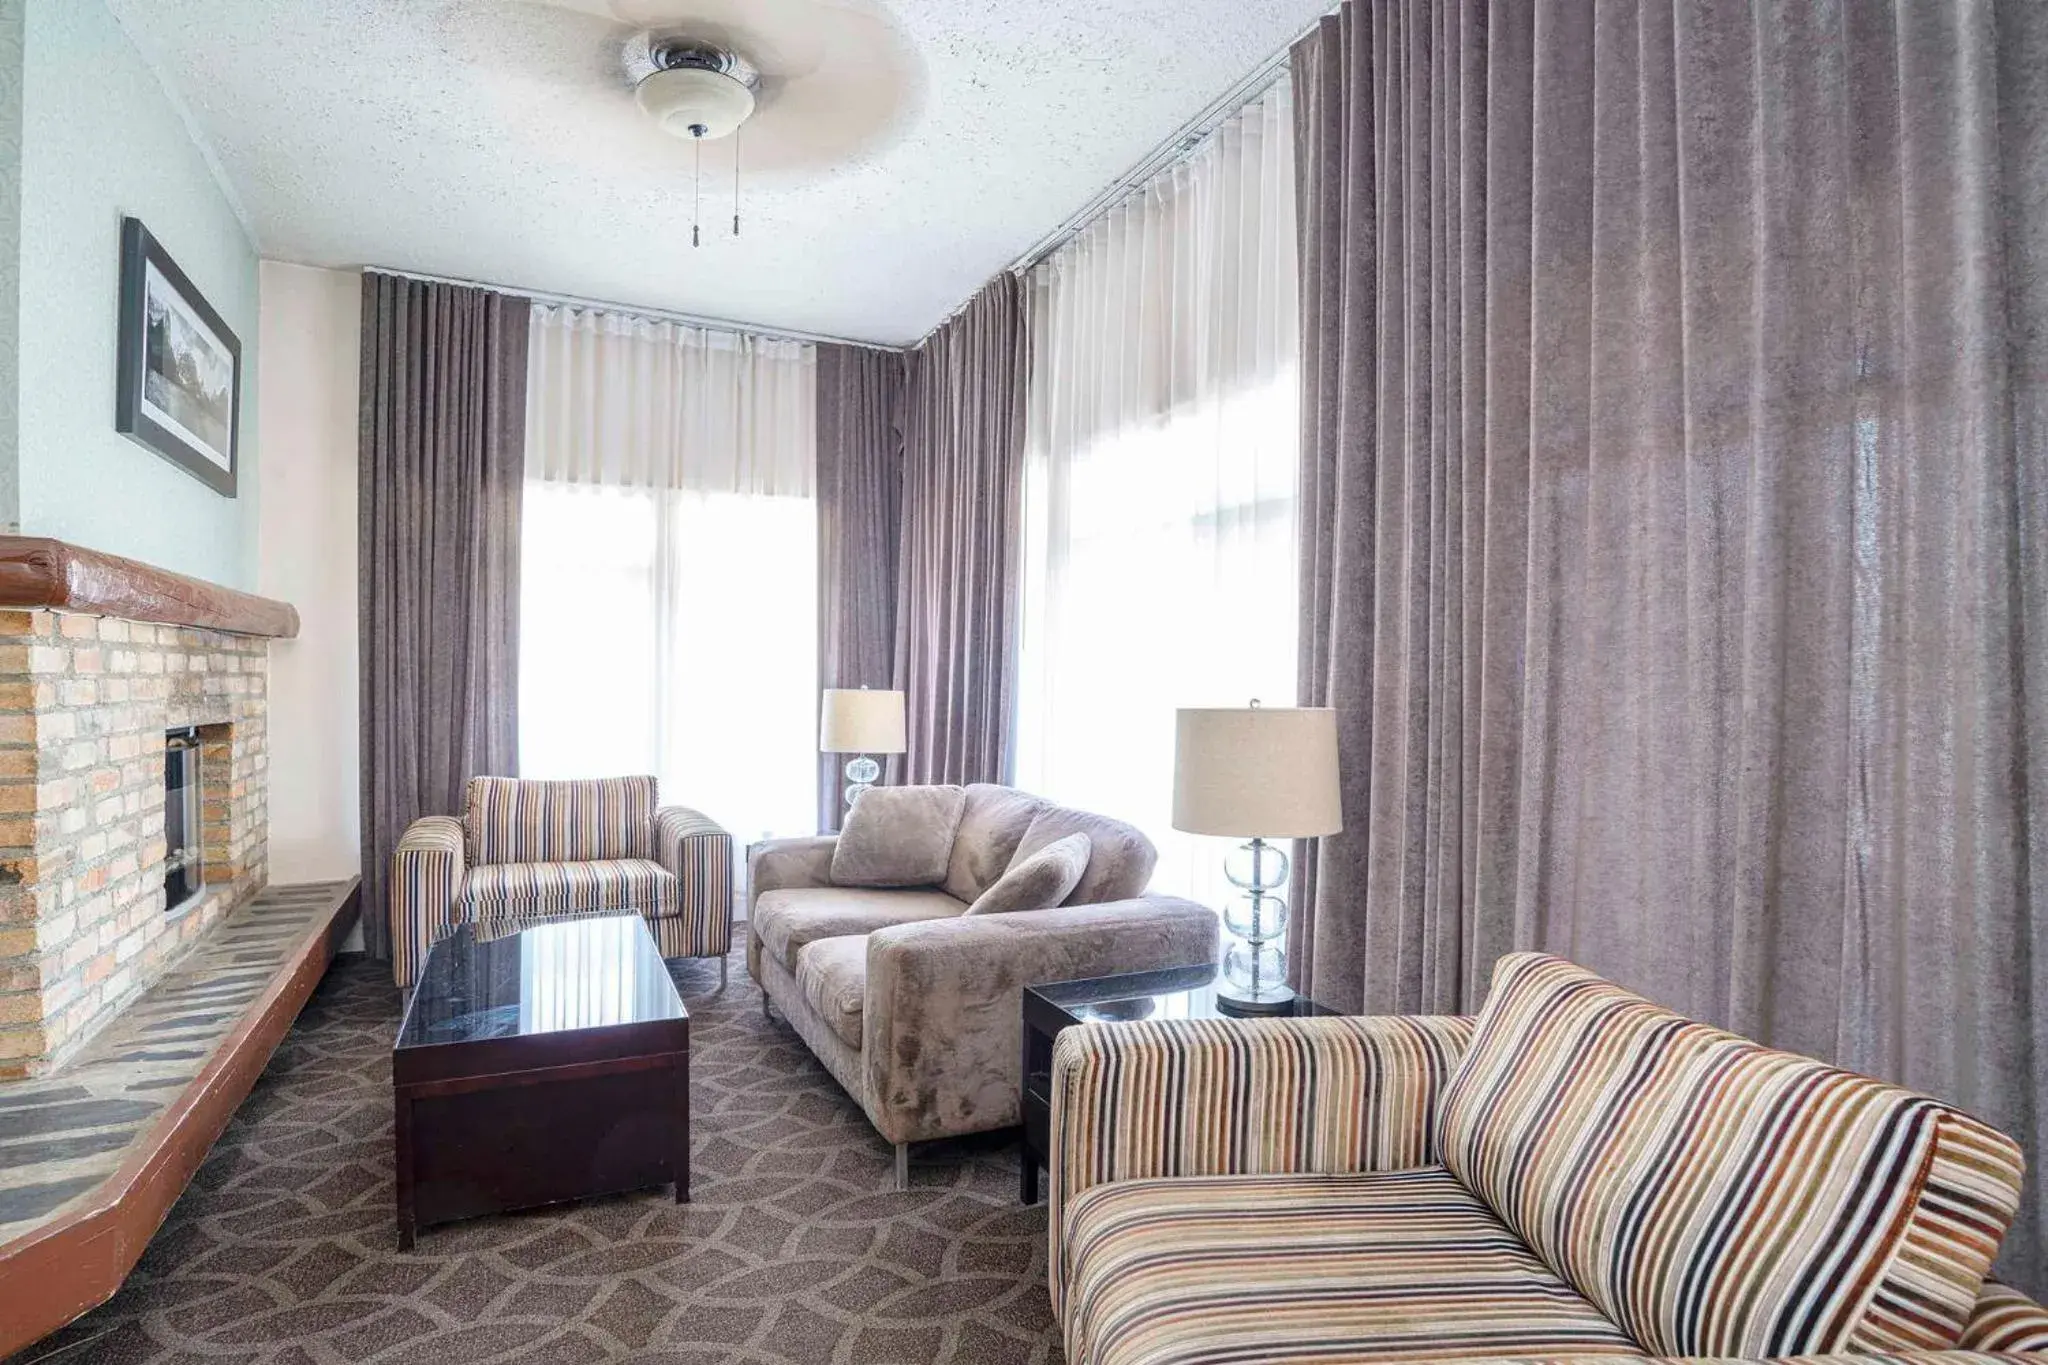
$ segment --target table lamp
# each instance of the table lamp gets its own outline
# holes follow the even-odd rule
[[[1289,880],[1289,856],[1267,840],[1312,837],[1338,832],[1342,827],[1335,711],[1321,708],[1268,708],[1254,700],[1247,708],[1178,710],[1173,827],[1193,834],[1250,838],[1226,857],[1225,873],[1238,891],[1224,911],[1224,926],[1232,941],[1226,951],[1218,1003],[1245,1013],[1289,1012],[1296,996],[1286,983],[1285,937],[1289,906],[1279,891]]]
[[[820,752],[855,755],[845,765],[844,801],[849,808],[879,777],[882,769],[871,755],[905,752],[905,703],[902,691],[859,689],[825,689],[823,693],[820,739]]]

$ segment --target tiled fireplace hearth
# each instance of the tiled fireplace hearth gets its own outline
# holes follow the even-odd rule
[[[0,1356],[9,1356],[115,1294],[318,984],[358,914],[359,879],[313,886],[268,887],[269,642],[298,634],[292,606],[56,540],[0,535]]]
[[[172,624],[69,609],[0,609],[0,1076],[43,1074],[61,1063],[167,969],[203,931],[263,887],[267,879],[266,844],[268,635]],[[166,906],[165,778],[167,734],[195,726],[203,797],[199,823],[200,886],[181,907]],[[59,591],[47,596],[120,610],[127,599]],[[162,611],[144,596],[133,603],[138,617]]]

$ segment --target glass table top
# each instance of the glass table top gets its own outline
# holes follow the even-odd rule
[[[529,921],[495,930],[464,925],[432,946],[409,1001],[396,1043],[397,1049],[507,1038],[687,1018],[687,1011],[649,930],[637,913]]]
[[[1079,1022],[1119,1022],[1174,1018],[1203,1019],[1261,1017],[1220,1005],[1216,992],[1223,975],[1219,963],[1031,986],[1029,990]],[[1293,1016],[1324,1015],[1338,1013],[1305,998],[1297,998],[1284,1014]]]

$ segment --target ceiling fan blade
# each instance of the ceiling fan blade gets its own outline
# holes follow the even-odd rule
[[[909,126],[922,107],[925,93],[921,70],[878,73],[876,67],[829,62],[809,76],[782,84],[764,94],[758,114],[745,127],[747,165],[763,173],[806,170],[840,164],[887,147]]]
[[[531,0],[531,2],[581,13],[600,19],[621,19],[614,11],[612,0]]]
[[[513,78],[550,87],[603,91],[625,83],[621,53],[636,31],[611,16],[604,0],[460,0],[441,14],[440,26],[451,47],[475,65]],[[585,7],[593,3],[601,7],[596,13]]]
[[[904,129],[923,104],[925,71],[914,46],[874,0],[456,0],[443,15],[444,30],[477,71],[521,143],[600,167],[666,172],[689,164],[687,144],[665,133],[638,111],[631,96],[634,83],[652,69],[648,36],[673,34],[728,48],[752,62],[761,73],[758,110],[742,131],[746,170],[768,174],[821,169],[884,145]]]

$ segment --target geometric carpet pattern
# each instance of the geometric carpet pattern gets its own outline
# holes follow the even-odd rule
[[[394,1249],[390,1051],[400,1008],[387,968],[357,955],[338,960],[116,1298],[11,1360],[8,1365],[246,1362],[250,1365],[462,1365],[516,1361],[571,1365],[1055,1365],[1062,1360],[1045,1292],[1045,1206],[1019,1206],[1015,1149],[1000,1135],[913,1148],[912,1189],[893,1190],[891,1151],[783,1021],[763,1018],[758,991],[736,957],[729,987],[719,992],[716,962],[681,960],[672,967],[691,1014],[692,1204],[659,1190],[429,1228],[410,1254]]]
[[[208,931],[189,954],[54,1074],[40,1078],[0,1080],[0,1243],[22,1237],[66,1214],[78,1199],[97,1190],[127,1159],[130,1147],[202,1070],[216,1046],[236,1025],[314,926],[328,923],[348,889],[346,882],[266,887]]]

